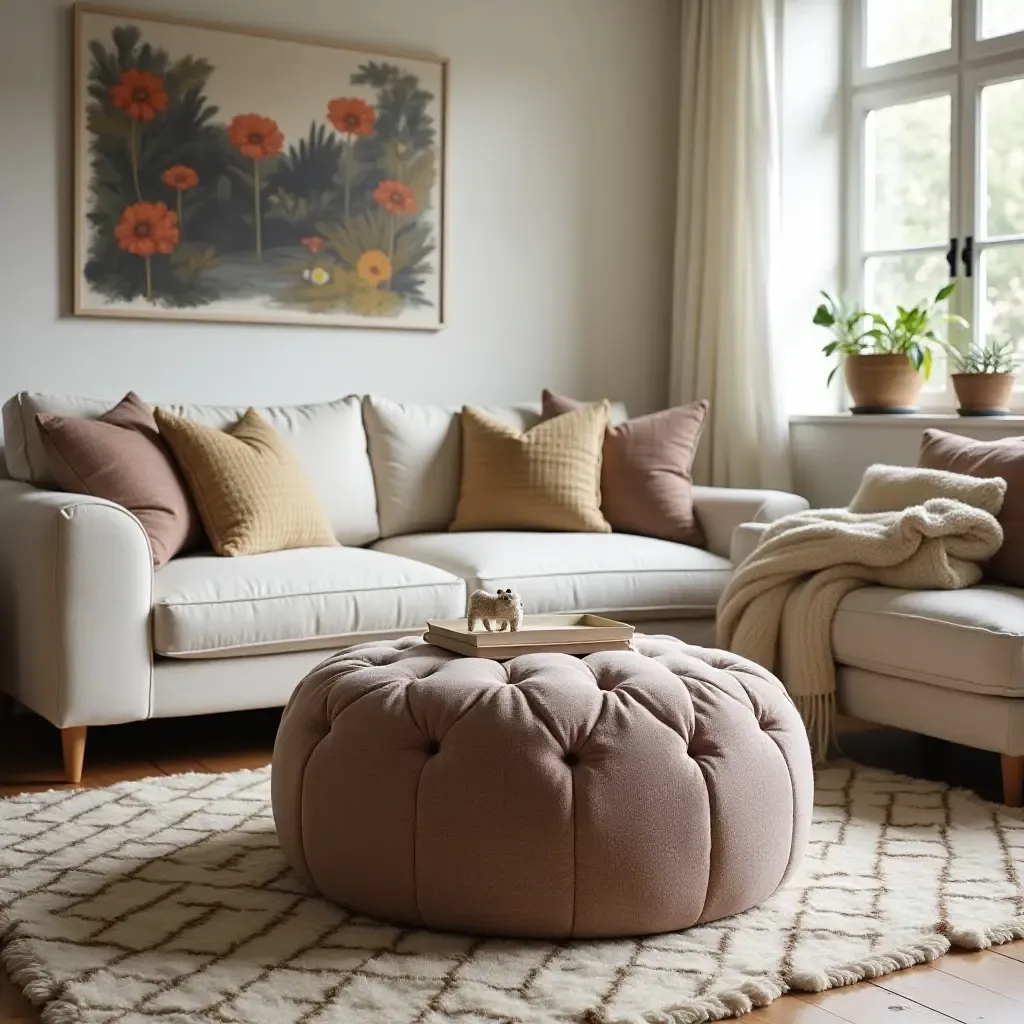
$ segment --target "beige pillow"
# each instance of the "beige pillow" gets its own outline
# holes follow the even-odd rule
[[[214,550],[220,555],[235,556],[302,547],[338,546],[330,524],[313,486],[299,462],[277,432],[251,407],[235,426],[222,432],[157,408],[155,415],[160,431],[179,464]]]
[[[608,417],[608,403],[600,403],[561,415],[537,425],[523,433],[476,408],[466,407],[462,413],[462,472],[459,502],[452,531],[514,529],[589,532],[611,532],[598,506],[602,448]]]

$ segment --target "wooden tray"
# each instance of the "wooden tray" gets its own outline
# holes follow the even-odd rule
[[[634,632],[633,625],[591,614],[566,614],[562,615],[525,615],[520,630],[488,632],[481,630],[470,632],[465,618],[452,620],[428,620],[425,639],[429,642],[468,656],[507,658],[533,652],[583,654],[611,650],[629,650]]]
[[[596,641],[573,643],[531,644],[511,644],[503,646],[475,647],[452,638],[427,632],[422,636],[425,642],[463,656],[496,660],[505,660],[529,654],[542,653],[560,653],[578,656],[607,651],[628,651],[632,649],[630,641]]]

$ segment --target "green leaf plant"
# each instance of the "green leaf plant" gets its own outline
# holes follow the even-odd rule
[[[877,312],[869,312],[822,292],[824,300],[815,311],[812,323],[829,329],[833,339],[822,348],[827,357],[838,356],[842,358],[860,355],[905,355],[916,371],[922,372],[927,381],[933,365],[933,345],[950,351],[954,348],[936,334],[938,323],[946,322],[968,327],[967,321],[956,315],[939,313],[938,306],[950,296],[955,288],[955,281],[940,288],[933,298],[924,300],[909,308],[898,306],[895,316],[889,319]],[[841,364],[837,363],[829,375],[828,384],[832,381]]]

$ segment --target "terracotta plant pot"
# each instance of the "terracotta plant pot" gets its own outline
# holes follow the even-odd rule
[[[902,413],[914,411],[923,379],[905,355],[865,354],[846,357],[845,363],[845,379],[853,401],[852,413]]]
[[[952,375],[952,380],[959,404],[958,413],[963,416],[996,416],[1008,414],[1016,374],[1010,373],[982,373],[974,374],[962,373]]]

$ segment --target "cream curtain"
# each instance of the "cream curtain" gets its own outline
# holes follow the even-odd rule
[[[773,251],[778,203],[776,149],[777,125],[775,98],[775,0],[682,0],[680,144],[671,372],[674,403],[710,398],[712,414],[698,452],[695,475],[698,482],[721,486],[789,488],[788,430],[773,373],[772,289]]]

